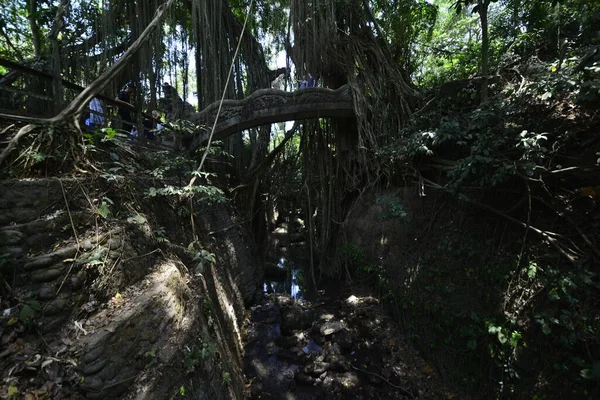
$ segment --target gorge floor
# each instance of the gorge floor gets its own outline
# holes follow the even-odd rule
[[[252,399],[288,399],[292,400],[329,399],[440,399],[464,398],[445,387],[433,367],[422,360],[416,352],[399,333],[398,326],[387,316],[376,298],[369,296],[365,290],[358,290],[348,287],[328,292],[320,292],[312,301],[296,300],[287,294],[274,293],[265,295],[259,304],[251,308],[249,322],[246,328],[244,370],[246,375],[248,397]]]

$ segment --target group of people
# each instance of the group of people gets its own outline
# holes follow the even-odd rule
[[[304,75],[302,80],[300,81],[299,82],[299,88],[301,89],[309,87],[317,87],[317,78],[309,73],[308,77],[308,81],[306,75]]]
[[[122,122],[121,129],[126,132],[135,137],[140,136],[134,124],[134,116],[135,108],[132,103],[132,98],[135,94],[136,88],[135,83],[130,81],[123,88],[118,94],[114,101],[118,104],[118,114]],[[90,113],[88,117],[85,121],[85,125],[91,129],[104,127],[106,122],[103,105],[98,98],[93,98],[89,104]],[[156,139],[156,133],[164,128],[160,113],[156,110],[152,110],[149,116],[145,116],[142,123],[144,129],[143,133],[146,139],[151,140]],[[162,84],[163,92],[171,94],[175,90],[168,82]]]

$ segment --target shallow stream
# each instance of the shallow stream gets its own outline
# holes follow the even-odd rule
[[[379,300],[369,295],[369,291],[343,284],[339,280],[324,282],[321,290],[312,289],[305,266],[310,264],[302,247],[287,248],[281,247],[271,254],[276,262],[271,263],[269,277],[264,283],[264,298],[251,309],[251,318],[246,330],[244,367],[250,399],[448,399],[449,392],[443,391],[432,367],[425,363],[405,341],[395,323],[388,318],[380,305]]]

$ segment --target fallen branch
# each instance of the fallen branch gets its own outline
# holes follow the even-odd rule
[[[38,255],[39,256],[23,260],[19,262],[14,263],[18,265],[24,265],[26,270],[38,269],[35,267],[42,267],[58,261],[62,261],[66,258],[72,258],[80,248],[77,244],[74,245],[62,248],[50,253]],[[118,234],[122,232],[122,228],[117,228],[104,234],[98,236],[96,243],[98,245],[102,244],[104,241],[112,235]]]

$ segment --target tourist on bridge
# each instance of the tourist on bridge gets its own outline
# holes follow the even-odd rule
[[[316,77],[311,74],[309,74],[308,85],[308,87],[317,87],[317,81]]]
[[[93,128],[96,128],[104,126],[105,119],[104,116],[104,110],[101,102],[98,98],[94,97],[90,102],[88,107],[91,111],[88,117],[85,122],[86,126]]]
[[[119,105],[118,111],[119,115],[122,120],[122,129],[128,133],[132,132],[133,126],[133,113],[134,107],[131,102],[131,97],[135,92],[135,85],[133,82],[129,81],[125,86],[123,90],[119,92],[115,100]]]
[[[299,87],[300,89],[307,88],[308,86],[308,82],[306,76],[307,75],[304,75],[302,81],[300,82]]]

